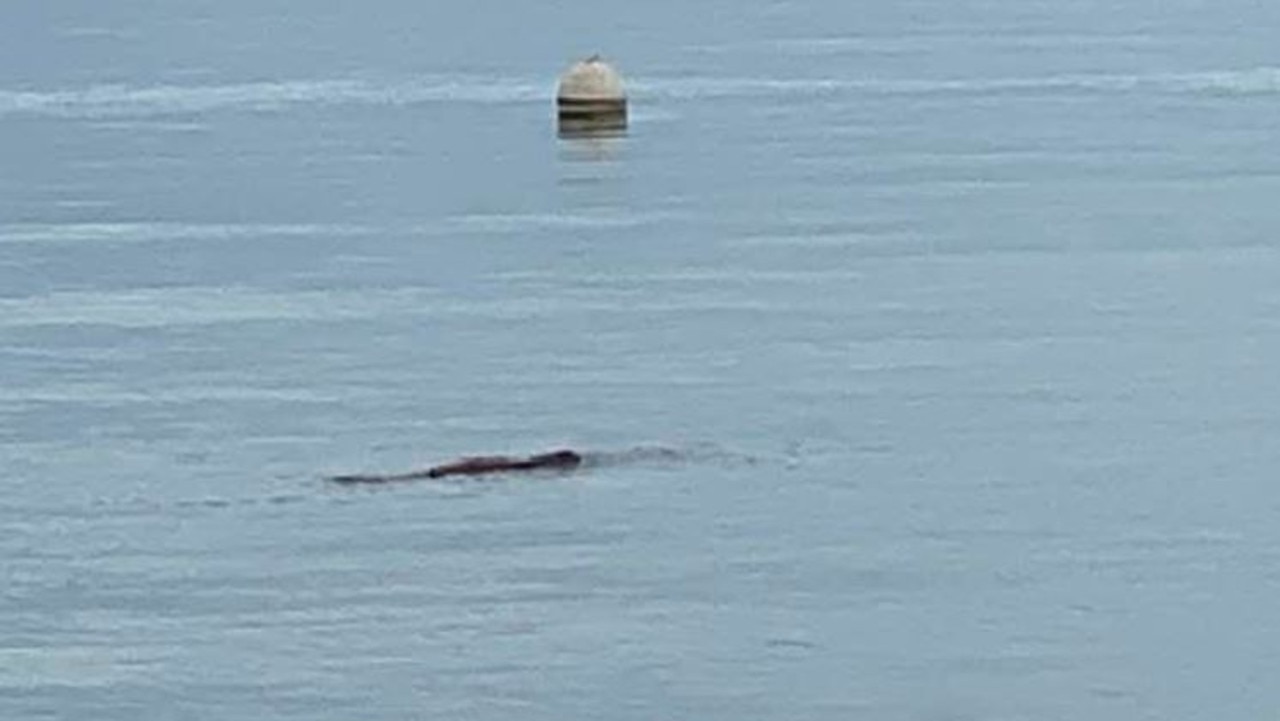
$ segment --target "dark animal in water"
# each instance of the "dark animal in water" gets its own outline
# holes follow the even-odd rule
[[[348,475],[331,477],[333,481],[346,484],[363,483],[381,483],[429,478],[436,479],[452,476],[472,476],[514,471],[528,471],[541,469],[568,470],[578,467],[583,461],[582,455],[572,450],[559,450],[552,452],[524,457],[492,456],[465,457],[456,461],[432,467],[424,471],[387,475]]]
[[[570,450],[559,450],[553,452],[522,458],[514,458],[499,456],[468,457],[455,462],[434,467],[426,471],[429,478],[439,478],[454,475],[476,475],[507,471],[545,469],[572,469],[582,464],[582,455]]]

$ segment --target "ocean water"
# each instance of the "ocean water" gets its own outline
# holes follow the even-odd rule
[[[584,3],[61,0],[5,3],[0,28],[0,719],[141,719],[1265,719],[1280,711],[1280,442],[1280,44],[1280,5],[1242,0],[1110,3],[977,0]],[[633,122],[625,139],[560,141],[552,118],[555,77],[571,60],[600,51],[618,64],[629,85]],[[405,471],[470,453],[532,453],[567,445],[596,461],[577,473],[351,489],[326,482],[328,474]]]

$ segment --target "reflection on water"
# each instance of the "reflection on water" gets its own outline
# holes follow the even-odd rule
[[[618,160],[627,138],[627,133],[619,131],[563,132],[563,127],[559,135],[560,139],[558,156],[563,161],[572,163],[579,162],[604,162]]]

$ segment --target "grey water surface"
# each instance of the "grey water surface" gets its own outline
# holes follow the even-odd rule
[[[1271,719],[1280,709],[1280,43],[1280,3],[978,0],[562,3],[8,0],[0,13],[0,719],[913,719]],[[572,59],[600,51],[618,64],[631,90],[632,130],[621,140],[559,141],[551,114],[555,77]],[[468,453],[526,453],[567,445],[605,459],[576,473],[350,489],[325,482],[330,473],[399,473]]]

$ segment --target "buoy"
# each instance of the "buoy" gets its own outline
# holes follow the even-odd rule
[[[625,131],[627,126],[627,101],[621,78],[614,68],[597,55],[573,64],[561,77],[557,94],[559,129],[561,136],[585,136],[619,134]]]

